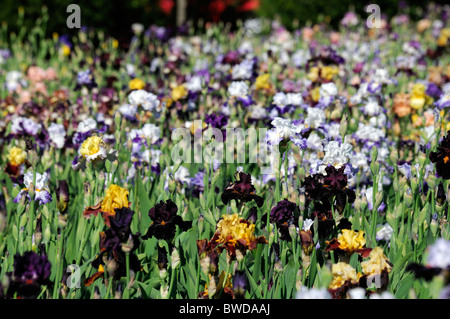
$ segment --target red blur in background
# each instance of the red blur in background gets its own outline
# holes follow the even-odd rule
[[[201,11],[206,13],[207,16],[205,18],[216,22],[220,20],[222,15],[228,7],[232,7],[238,12],[250,12],[258,9],[260,4],[259,0],[202,0],[200,6],[202,10]],[[159,6],[162,12],[167,15],[171,15],[176,5],[176,0],[159,0]],[[196,2],[197,7],[199,5],[198,1],[187,0],[187,5],[189,6],[191,2]]]

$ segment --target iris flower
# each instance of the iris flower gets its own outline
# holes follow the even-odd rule
[[[96,167],[101,167],[107,159],[111,161],[115,160],[117,155],[117,151],[108,147],[108,145],[103,141],[101,137],[97,136],[90,136],[80,145],[78,152],[79,156],[73,161],[72,166],[75,170],[79,169],[83,169],[87,163],[93,163]]]
[[[363,277],[366,278],[365,282],[370,282],[374,280],[375,277],[378,277],[380,281],[380,286],[376,288],[385,288],[388,283],[388,275],[391,271],[393,266],[392,264],[384,253],[383,249],[380,247],[376,247],[372,249],[369,255],[369,260],[361,262],[361,265],[363,273]],[[364,280],[361,281],[363,284]]]
[[[109,227],[111,226],[110,221],[110,217],[114,216],[116,212],[116,209],[127,208],[129,207],[128,196],[130,192],[126,189],[112,183],[106,191],[104,199],[96,205],[87,207],[84,211],[83,214],[84,217],[89,218],[92,214],[96,217],[99,212],[102,216],[106,225]]]
[[[109,218],[110,223],[110,227],[100,233],[100,240],[99,244],[100,252],[92,262],[92,266],[98,271],[84,281],[85,286],[90,286],[96,280],[102,277],[106,268],[115,279],[119,279],[126,276],[126,254],[129,254],[130,271],[136,272],[140,270],[140,263],[137,257],[133,252],[139,247],[139,234],[132,234],[130,227],[134,212],[128,208],[123,207],[119,209],[115,209],[115,214]]]
[[[77,81],[76,85],[75,90],[79,90],[83,87],[85,87],[90,90],[98,86],[96,82],[93,74],[91,70],[90,69],[86,69],[86,70],[79,71],[77,75]]]
[[[361,273],[357,273],[356,269],[349,264],[344,262],[339,262],[332,265],[332,280],[328,287],[328,291],[332,296],[333,299],[338,299],[345,298],[347,292],[350,289],[358,286],[359,281],[362,275]]]
[[[301,148],[306,148],[306,139],[302,136],[302,132],[306,129],[305,125],[301,124],[297,124],[290,120],[278,117],[276,117],[271,123],[273,128],[269,130],[266,134],[265,141],[270,145],[279,145],[283,146],[290,141]]]
[[[151,208],[149,212],[149,216],[152,222],[146,234],[141,238],[146,239],[153,237],[159,239],[163,239],[169,241],[173,239],[175,235],[176,230],[176,226],[179,226],[181,230],[185,231],[189,229],[192,225],[192,221],[184,221],[181,216],[177,214],[178,208],[176,204],[172,200],[168,199],[166,202],[161,201],[152,208]]]
[[[429,153],[429,157],[430,161],[435,164],[436,170],[441,177],[445,179],[450,179],[450,161],[449,163],[450,157],[450,131],[448,131],[447,134],[440,143],[437,148],[437,151]]]
[[[238,249],[243,255],[248,249],[251,250],[255,249],[258,243],[269,243],[264,236],[255,237],[255,226],[256,225],[242,218],[237,214],[233,214],[231,215],[224,215],[217,224],[215,234],[209,243],[204,242],[198,247],[207,247],[211,250],[216,249],[220,253],[225,249],[232,258],[236,258],[236,253]]]
[[[5,167],[5,171],[13,180],[14,181],[18,178],[21,173],[22,164],[26,163],[27,161],[27,153],[22,148],[16,147],[12,147],[9,151],[9,152],[7,156],[8,162],[7,162]]]
[[[152,93],[142,89],[138,89],[140,90],[133,90],[128,96],[128,101],[130,105],[138,107],[141,106],[145,111],[149,111],[154,112],[154,111],[159,112],[161,111],[161,107],[160,102],[155,94]]]
[[[179,85],[172,89],[171,94],[171,98],[174,100],[172,101],[177,101],[186,98],[188,95],[188,91],[185,85]]]
[[[366,243],[366,240],[364,236],[364,231],[359,231],[357,232],[353,230],[347,229],[342,229],[338,237],[328,242],[327,243],[326,251],[338,250],[344,252],[348,255],[355,253],[355,252],[365,257],[371,252],[371,249],[365,247]]]
[[[238,201],[242,203],[248,202],[253,200],[257,203],[258,207],[262,207],[264,203],[263,198],[255,194],[255,188],[252,183],[251,179],[251,175],[243,172],[239,172],[239,180],[235,181],[236,182],[230,184],[224,191],[221,196],[222,201],[226,205],[232,200]]]
[[[298,206],[294,203],[286,199],[278,202],[276,206],[272,208],[270,214],[269,221],[276,224],[279,231],[281,235],[280,239],[282,240],[291,241],[292,239],[289,233],[289,226],[294,225],[298,228],[298,221],[299,210]],[[264,221],[265,217],[263,216],[262,220]]]
[[[424,84],[420,83],[417,83],[413,85],[412,91],[410,99],[410,106],[415,109],[418,110],[423,108],[429,98],[425,93],[426,89]]]
[[[32,251],[27,251],[22,255],[16,254],[14,258],[14,270],[10,277],[11,281],[9,285],[7,295],[12,296],[16,293],[19,298],[29,299],[33,299],[37,297],[41,290],[41,285],[48,285],[52,282],[49,281],[51,270],[51,265],[46,255],[39,255]]]
[[[145,85],[145,82],[142,80],[138,78],[133,78],[135,79],[130,80],[128,85],[130,90],[140,90],[144,89]]]
[[[335,198],[335,206],[339,212],[342,212],[348,202],[353,203],[356,198],[355,192],[347,187],[348,176],[344,172],[346,168],[345,164],[338,169],[331,165],[328,165],[325,169],[326,176],[320,173],[313,174],[307,177],[304,182],[306,195],[313,200],[321,200],[323,204],[325,204]]]
[[[101,159],[105,159],[106,157],[106,149],[104,143],[100,137],[98,136],[91,136],[86,139],[82,144],[79,150],[79,155],[81,156],[89,162],[96,160],[97,158]]]
[[[270,90],[272,86],[271,87],[270,79],[270,75],[269,73],[265,73],[258,76],[255,81],[255,90],[266,90],[264,91]]]
[[[34,187],[35,196],[34,200],[39,202],[39,206],[40,205],[46,204],[52,201],[52,196],[49,190],[48,185],[48,175],[46,171],[42,174],[36,172],[36,182],[33,187],[33,181],[34,177],[33,172],[27,172],[24,176],[24,181],[25,187],[19,193],[14,200],[15,203],[18,203],[23,196],[27,196],[31,200],[29,196],[29,192],[30,188]]]
[[[12,147],[9,152],[7,156],[9,163],[14,166],[19,166],[25,162],[27,157],[27,153],[21,148],[17,147]]]

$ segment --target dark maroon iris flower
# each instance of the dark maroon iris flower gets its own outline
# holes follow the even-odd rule
[[[339,213],[342,213],[347,203],[353,203],[356,198],[355,192],[347,187],[348,177],[344,172],[345,165],[338,169],[331,165],[326,167],[326,175],[318,173],[306,177],[303,184],[305,188],[305,193],[309,201],[313,201],[314,206],[314,210],[310,217],[313,219],[317,218],[318,222],[318,231],[319,237],[326,237],[331,231],[335,225],[332,212],[332,204]]]
[[[149,216],[153,222],[150,226],[146,234],[141,238],[146,239],[153,237],[160,239],[164,239],[168,241],[172,240],[174,238],[176,230],[176,226],[180,227],[182,231],[186,231],[188,229],[192,227],[192,221],[184,221],[180,215],[177,215],[178,209],[177,205],[170,199],[165,202],[161,201],[155,207],[151,208],[149,212]]]
[[[255,194],[255,188],[251,180],[251,175],[243,172],[239,172],[239,179],[229,185],[224,191],[221,196],[222,201],[226,205],[232,200],[239,201],[241,203],[248,202],[253,200],[257,203],[258,207],[262,207],[264,203],[263,198]]]
[[[345,165],[338,169],[330,165],[325,168],[327,176],[319,173],[306,177],[304,184],[305,184],[305,194],[311,199],[321,201],[324,206],[335,198],[335,206],[341,214],[347,203],[353,203],[356,198],[355,192],[347,187],[348,176],[344,173]]]
[[[429,153],[429,158],[431,162],[435,164],[436,170],[441,177],[445,179],[450,179],[450,131],[448,131],[447,134],[437,147],[437,151]]]
[[[119,209],[115,209],[116,214],[110,217],[110,227],[100,233],[100,240],[99,244],[100,252],[92,262],[92,266],[96,269],[100,269],[100,265],[104,265],[106,261],[114,261],[117,263],[117,267],[114,273],[114,278],[119,279],[127,275],[126,270],[126,254],[129,253],[130,270],[136,272],[140,270],[141,266],[139,261],[134,251],[138,248],[140,243],[139,238],[140,234],[132,234],[130,226],[134,212],[128,208],[123,208]],[[95,280],[102,277],[102,272],[98,271],[84,282],[86,286],[90,286]]]
[[[110,218],[110,227],[116,234],[122,242],[125,242],[129,237],[131,233],[130,227],[134,213],[131,209],[124,207],[119,209],[115,209],[116,214]]]
[[[281,236],[280,237],[281,240],[292,241],[291,237],[289,233],[289,226],[294,225],[298,228],[299,207],[294,203],[286,199],[278,202],[276,206],[272,208],[271,213],[270,211],[269,221],[276,224]],[[266,219],[263,215],[263,224]]]
[[[431,281],[435,276],[439,275],[442,271],[442,269],[437,267],[429,267],[416,263],[411,263],[406,267],[406,271],[410,271],[414,274],[415,278],[422,278],[426,281]]]

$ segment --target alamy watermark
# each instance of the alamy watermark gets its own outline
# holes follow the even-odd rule
[[[81,275],[80,268],[77,264],[71,264],[67,266],[66,272],[70,274],[66,280],[66,286],[70,289],[76,288],[80,288],[81,284],[80,283],[81,279]]]
[[[366,20],[366,26],[369,28],[381,28],[381,13],[380,6],[376,4],[369,4],[366,8],[365,12],[370,13],[371,13]]]
[[[68,4],[66,11],[67,13],[71,13],[66,20],[66,24],[69,29],[77,28],[81,28],[81,10],[79,5],[75,4],[70,4],[69,6]]]
[[[206,129],[202,130],[203,120],[195,120],[193,124],[198,129],[194,132],[187,128],[182,127],[173,129],[171,139],[174,144],[171,150],[171,158],[174,163],[199,163],[216,164],[221,163],[248,164],[258,164],[261,168],[262,174],[273,174],[272,167],[278,167],[273,164],[280,160],[280,151],[278,145],[269,145],[266,140],[267,132],[270,130],[266,128],[257,128],[251,127],[246,129],[229,127],[222,129],[210,127]]]

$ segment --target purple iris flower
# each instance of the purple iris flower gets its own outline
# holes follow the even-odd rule
[[[75,90],[79,90],[81,87],[85,87],[89,89],[91,89],[98,86],[97,85],[97,84],[91,70],[90,69],[86,69],[86,70],[79,71],[77,75],[77,83],[75,89]]]
[[[441,89],[434,83],[433,82],[429,82],[426,91],[426,95],[428,95],[434,98],[435,98],[439,97],[442,93]]]
[[[41,285],[47,285],[51,283],[49,279],[51,271],[51,265],[46,255],[39,255],[32,251],[27,251],[22,255],[16,254],[14,258],[14,270],[11,276],[11,281],[7,295],[13,295],[17,293],[17,295],[24,299],[33,299],[37,297],[41,289]]]

